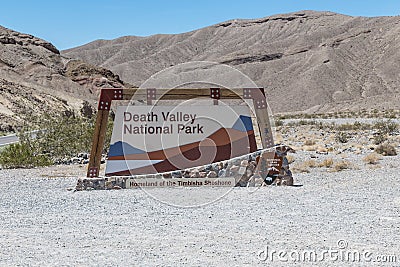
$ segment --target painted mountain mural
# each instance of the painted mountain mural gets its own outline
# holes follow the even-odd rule
[[[221,128],[202,140],[176,147],[160,150],[147,152],[133,147],[126,143],[119,141],[111,145],[106,170],[106,176],[120,176],[142,174],[148,174],[165,172],[204,165],[228,159],[256,151],[257,147],[251,117],[240,115],[236,122],[229,128]]]

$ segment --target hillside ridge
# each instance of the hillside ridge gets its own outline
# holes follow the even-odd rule
[[[328,12],[306,11],[299,11],[287,14],[276,15],[258,19],[235,19],[213,25],[186,33],[154,35],[146,37],[126,36],[112,40],[101,40],[61,52],[65,56],[82,60],[91,64],[98,65],[111,70],[120,76],[122,80],[135,84],[140,85],[152,75],[166,68],[190,61],[210,61],[228,65],[238,69],[255,81],[258,86],[265,87],[273,112],[324,112],[347,109],[354,110],[366,108],[389,109],[399,109],[400,76],[397,70],[400,66],[400,44],[397,39],[400,34],[400,17],[355,17]]]

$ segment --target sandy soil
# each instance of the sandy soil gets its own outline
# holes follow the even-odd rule
[[[296,183],[302,187],[264,187],[257,190],[246,188],[234,188],[228,192],[223,188],[182,188],[166,189],[76,192],[65,190],[74,186],[78,175],[84,175],[84,167],[70,166],[28,170],[0,170],[0,266],[237,266],[248,265],[286,266],[298,261],[295,265],[336,266],[400,266],[400,156],[384,158],[381,163],[382,168],[374,169],[363,167],[358,170],[347,170],[339,172],[330,172],[321,168],[314,169],[309,173],[295,175]],[[203,203],[206,198],[217,194],[224,197],[213,203],[194,208],[181,208],[160,202],[154,198],[163,194],[172,204],[179,202],[179,198],[189,196],[194,202]],[[365,258],[362,254],[359,264],[341,256],[348,252],[370,253]],[[396,262],[388,263],[366,262],[367,260],[382,261],[382,256],[395,255],[395,259],[384,258]],[[330,249],[339,251],[337,261],[335,255],[328,257],[323,251]],[[306,251],[315,251],[316,260],[301,256]],[[304,152],[295,157],[309,157]],[[288,253],[277,257],[279,251]]]

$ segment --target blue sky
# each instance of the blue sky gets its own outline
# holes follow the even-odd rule
[[[8,0],[1,2],[1,8],[0,25],[18,31],[31,34],[50,41],[60,49],[64,49],[84,44],[97,39],[111,39],[128,35],[146,36],[159,33],[178,33],[185,32],[235,18],[257,18],[275,14],[304,10],[312,10],[329,11],[356,16],[391,16],[400,14],[400,0],[258,0],[238,1],[230,0],[144,0],[140,1],[130,0],[115,0],[111,1],[101,0],[94,1],[86,0],[71,0],[67,1],[49,0],[40,1],[26,0],[14,1]]]

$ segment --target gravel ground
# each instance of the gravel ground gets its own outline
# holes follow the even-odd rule
[[[247,188],[234,188],[228,192],[223,188],[180,188],[166,189],[74,192],[65,190],[75,185],[77,176],[85,173],[84,167],[71,166],[26,170],[0,170],[0,266],[241,266],[246,265],[285,266],[294,264],[294,259],[298,259],[297,266],[400,266],[400,157],[384,157],[379,169],[362,168],[333,173],[318,168],[307,174],[295,174],[295,180],[299,187],[264,187],[254,191]],[[180,208],[157,201],[154,196],[163,195],[171,204],[178,203],[182,196],[189,196],[195,202],[201,204],[210,196],[224,196],[213,203],[194,208]],[[370,252],[357,264],[346,259],[343,252]],[[397,256],[392,263],[365,263],[367,259],[383,261],[388,254]],[[316,262],[303,256],[305,251],[314,251],[317,256]],[[336,249],[340,252],[330,257],[323,251],[332,248],[329,253]],[[288,252],[278,258],[278,251]],[[309,157],[300,153],[298,157]]]
[[[307,119],[287,119],[283,120],[284,125],[286,125],[292,123],[299,123],[302,121],[311,122],[315,122],[319,123],[321,122],[325,124],[331,124],[333,123],[338,125],[347,124],[353,124],[356,122],[368,124],[373,124],[379,122],[383,122],[390,121],[396,123],[400,123],[400,119],[392,119],[382,118],[384,119],[378,118],[331,118],[323,119],[317,118],[309,119],[305,118]]]

